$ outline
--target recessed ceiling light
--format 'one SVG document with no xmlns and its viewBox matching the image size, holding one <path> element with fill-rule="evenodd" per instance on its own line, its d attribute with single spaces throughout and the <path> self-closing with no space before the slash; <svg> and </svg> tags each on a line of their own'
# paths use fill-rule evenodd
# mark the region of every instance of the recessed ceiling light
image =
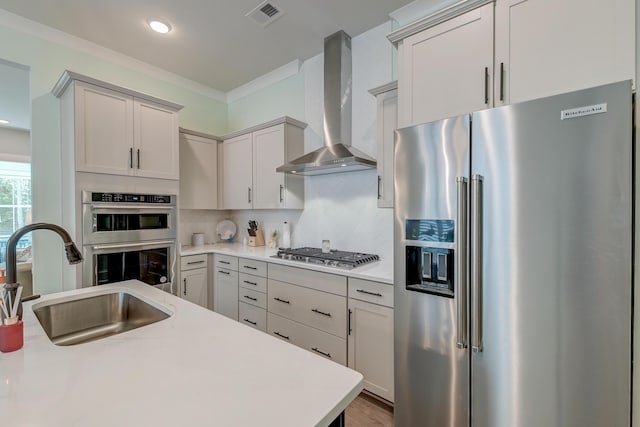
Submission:
<svg viewBox="0 0 640 427">
<path fill-rule="evenodd" d="M 150 20 L 149 22 L 149 26 L 155 31 L 162 34 L 165 34 L 171 31 L 171 26 L 168 24 L 164 22 L 156 20 Z"/>
<path fill-rule="evenodd" d="M 0 125 L 5 125 L 10 123 L 10 121 L 5 119 L 0 119 Z"/>
</svg>

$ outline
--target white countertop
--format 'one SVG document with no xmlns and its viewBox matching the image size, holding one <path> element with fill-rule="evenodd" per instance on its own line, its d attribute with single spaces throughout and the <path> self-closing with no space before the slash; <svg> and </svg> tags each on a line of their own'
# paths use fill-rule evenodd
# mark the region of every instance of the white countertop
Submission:
<svg viewBox="0 0 640 427">
<path fill-rule="evenodd" d="M 364 387 L 361 374 L 208 310 L 137 281 L 118 283 L 48 295 L 24 305 L 25 342 L 23 349 L 10 353 L 0 353 L 0 412 L 10 426 L 152 426 L 323 426 L 335 419 Z M 162 321 L 114 336 L 83 344 L 65 347 L 52 344 L 33 313 L 32 306 L 78 294 L 101 294 L 121 288 L 173 315 Z"/>
<path fill-rule="evenodd" d="M 198 246 L 182 246 L 180 256 L 208 253 L 218 253 L 270 262 L 284 265 L 329 273 L 379 282 L 392 285 L 393 283 L 393 260 L 389 259 L 383 259 L 379 261 L 361 266 L 350 270 L 307 263 L 276 258 L 270 258 L 277 253 L 277 249 L 270 249 L 265 246 L 259 247 L 255 247 L 245 246 L 240 243 L 220 243 Z"/>
</svg>

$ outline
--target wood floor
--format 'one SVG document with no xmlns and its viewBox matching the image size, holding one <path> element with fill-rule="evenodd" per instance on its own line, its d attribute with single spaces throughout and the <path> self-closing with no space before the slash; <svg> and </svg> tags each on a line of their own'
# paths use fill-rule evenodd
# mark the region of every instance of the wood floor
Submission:
<svg viewBox="0 0 640 427">
<path fill-rule="evenodd" d="M 345 412 L 345 421 L 346 427 L 393 427 L 393 411 L 392 407 L 373 398 L 362 392 L 347 408 Z"/>
</svg>

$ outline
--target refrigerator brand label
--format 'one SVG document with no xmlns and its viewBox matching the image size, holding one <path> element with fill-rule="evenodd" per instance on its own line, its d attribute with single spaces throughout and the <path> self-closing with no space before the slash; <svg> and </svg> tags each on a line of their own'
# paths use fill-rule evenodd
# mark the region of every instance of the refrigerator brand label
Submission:
<svg viewBox="0 0 640 427">
<path fill-rule="evenodd" d="M 569 119 L 574 118 L 607 112 L 607 103 L 602 103 L 600 104 L 592 105 L 575 108 L 561 111 L 561 120 Z"/>
</svg>

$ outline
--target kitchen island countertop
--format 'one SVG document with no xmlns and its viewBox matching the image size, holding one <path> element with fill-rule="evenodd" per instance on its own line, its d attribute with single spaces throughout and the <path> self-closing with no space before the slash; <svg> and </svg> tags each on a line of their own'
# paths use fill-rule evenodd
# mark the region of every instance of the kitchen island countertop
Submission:
<svg viewBox="0 0 640 427">
<path fill-rule="evenodd" d="M 18 351 L 0 354 L 0 411 L 11 426 L 132 426 L 137 425 L 172 426 L 323 426 L 335 419 L 363 388 L 362 375 L 345 367 L 140 282 L 127 281 L 119 283 L 52 294 L 24 304 L 24 347 Z M 51 300 L 74 298 L 77 294 L 103 294 L 123 289 L 173 315 L 165 320 L 117 335 L 87 343 L 65 347 L 51 344 L 31 309 Z"/>
<path fill-rule="evenodd" d="M 335 274 L 367 280 L 375 281 L 391 285 L 393 284 L 393 260 L 389 259 L 385 259 L 358 267 L 351 269 L 345 269 L 333 267 L 328 267 L 315 264 L 281 259 L 271 257 L 277 253 L 277 249 L 270 249 L 265 246 L 257 247 L 246 246 L 240 243 L 218 243 L 198 246 L 182 246 L 180 254 L 182 256 L 209 253 L 217 253 L 258 260 L 262 261 Z"/>
</svg>

